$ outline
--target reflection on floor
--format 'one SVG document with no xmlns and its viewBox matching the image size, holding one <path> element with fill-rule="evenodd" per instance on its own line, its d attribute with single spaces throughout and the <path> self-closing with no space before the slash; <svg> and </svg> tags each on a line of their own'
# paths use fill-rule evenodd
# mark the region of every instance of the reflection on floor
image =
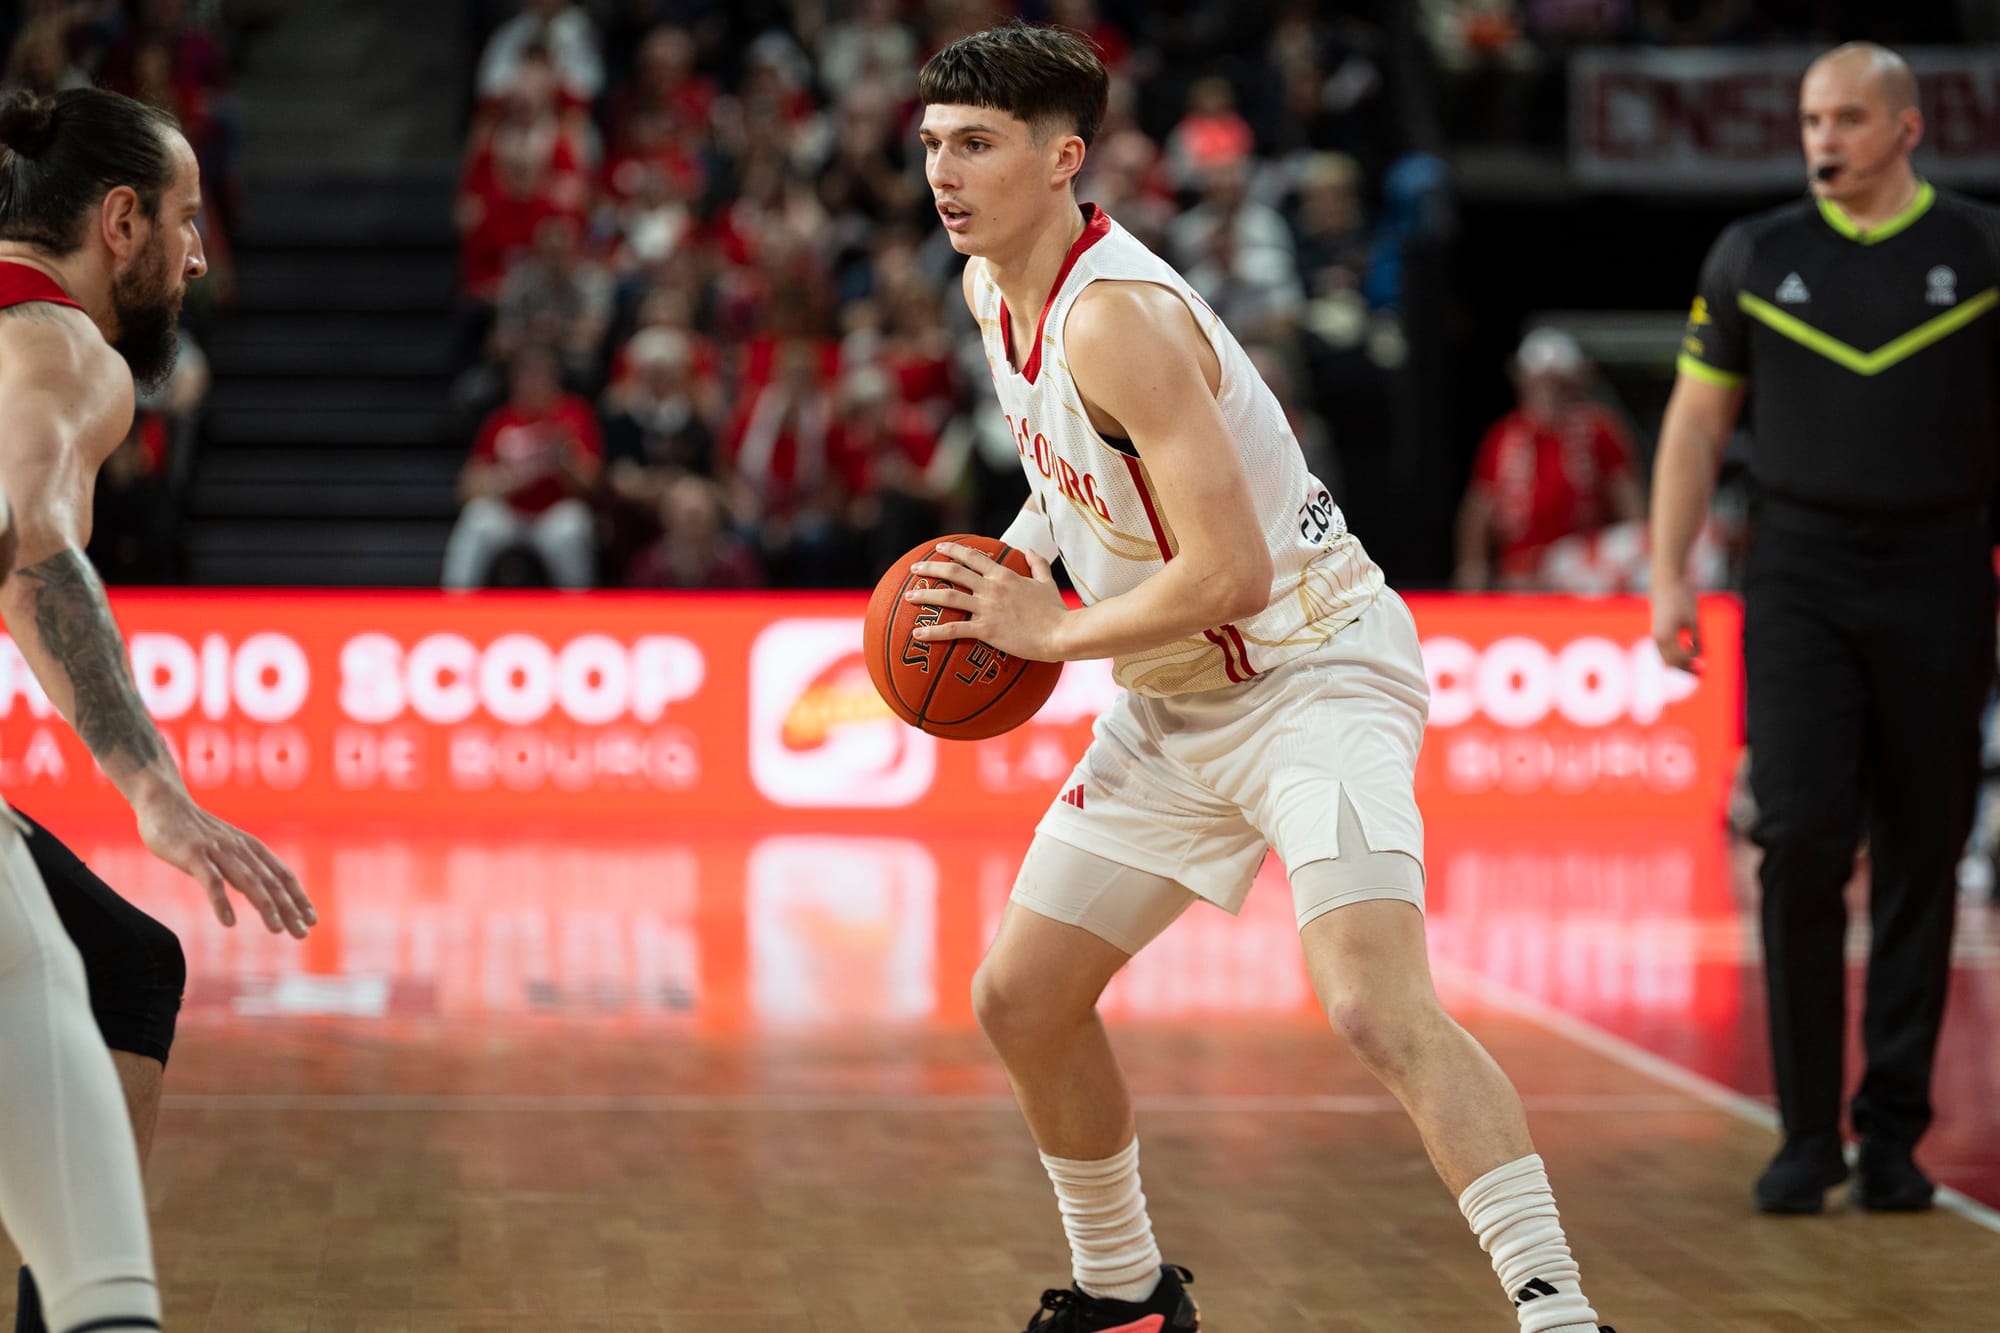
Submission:
<svg viewBox="0 0 2000 1333">
<path fill-rule="evenodd" d="M 953 839 L 847 836 L 829 829 L 646 831 L 582 842 L 558 830 L 268 829 L 315 896 L 324 924 L 307 943 L 215 925 L 198 893 L 119 830 L 61 830 L 102 876 L 183 935 L 192 977 L 153 1181 L 176 1328 L 269 1329 L 1003 1329 L 1060 1268 L 1045 1196 L 1001 1076 L 972 1023 L 969 979 L 1004 904 L 1026 831 Z M 1509 1068 L 1597 1240 L 1590 1252 L 1623 1324 L 1689 1329 L 1685 1273 L 1698 1271 L 1718 1302 L 1704 1329 L 1972 1328 L 2000 1296 L 1993 1236 L 1948 1213 L 1917 1221 L 1844 1215 L 1792 1230 L 1748 1216 L 1747 1185 L 1772 1140 L 1700 1079 L 1762 1102 L 1769 1094 L 1749 867 L 1721 837 L 1646 827 L 1432 829 L 1428 929 L 1445 998 Z M 1198 906 L 1116 981 L 1103 1006 L 1130 1061 L 1153 1160 L 1183 1179 L 1262 1183 L 1228 1209 L 1169 1179 L 1148 1193 L 1212 1272 L 1202 1289 L 1231 1330 L 1495 1328 L 1490 1279 L 1397 1109 L 1325 1035 L 1301 961 L 1280 868 L 1270 863 L 1239 920 Z M 1948 1185 L 2000 1206 L 2000 999 L 1992 912 L 1966 907 L 1927 1162 Z M 1941 1305 L 1909 1304 L 1906 1285 L 1929 1264 L 1959 1277 Z M 1335 1318 L 1343 1283 L 1396 1286 L 1396 1297 Z M 819 1303 L 800 1271 L 837 1261 L 855 1273 Z M 1384 1210 L 1386 1233 L 1339 1234 L 1341 1215 Z M 873 1236 L 923 1255 L 877 1271 Z M 550 1323 L 547 1307 L 604 1321 Z M 939 1211 L 955 1189 L 973 1213 Z"/>
<path fill-rule="evenodd" d="M 187 944 L 192 980 L 185 1021 L 196 1026 L 243 1018 L 326 1016 L 444 1018 L 585 1014 L 727 1033 L 857 1024 L 969 1026 L 969 979 L 1003 904 L 1027 836 L 1019 831 L 974 840 L 856 837 L 825 831 L 642 833 L 579 842 L 558 832 L 386 828 L 277 831 L 272 844 L 305 878 L 327 925 L 303 946 L 250 929 L 222 930 L 187 884 L 119 830 L 83 831 L 71 842 L 108 881 L 177 930 Z M 1488 983 L 1594 1026 L 1731 1089 L 1768 1101 L 1770 1088 L 1754 913 L 1754 855 L 1718 836 L 1688 838 L 1678 827 L 1432 829 L 1428 937 L 1444 978 Z M 1275 858 L 1238 921 L 1199 906 L 1115 981 L 1104 1007 L 1109 1019 L 1316 1018 Z M 1938 1120 L 1924 1158 L 1951 1185 L 2000 1208 L 2000 918 L 1991 906 L 1963 907 L 1952 998 L 1939 1067 Z M 1856 930 L 1855 1011 L 1864 940 Z"/>
</svg>

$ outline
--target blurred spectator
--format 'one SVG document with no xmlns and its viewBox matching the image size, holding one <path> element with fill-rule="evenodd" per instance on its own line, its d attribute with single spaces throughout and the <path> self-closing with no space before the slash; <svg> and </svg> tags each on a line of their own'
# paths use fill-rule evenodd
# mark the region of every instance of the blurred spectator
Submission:
<svg viewBox="0 0 2000 1333">
<path fill-rule="evenodd" d="M 501 97 L 513 87 L 525 63 L 536 58 L 546 59 L 552 68 L 559 93 L 570 107 L 587 107 L 596 100 L 603 88 L 603 63 L 594 28 L 585 9 L 566 0 L 523 0 L 522 12 L 496 30 L 488 40 L 478 65 L 477 86 L 481 98 Z"/>
<path fill-rule="evenodd" d="M 821 352 L 807 339 L 788 339 L 774 348 L 771 379 L 746 401 L 727 434 L 725 457 L 732 509 L 737 525 L 759 537 L 766 566 L 781 572 L 785 582 L 815 586 L 836 586 L 851 575 L 850 549 L 840 525 L 844 498 L 840 475 L 831 465 L 828 447 L 835 407 Z"/>
<path fill-rule="evenodd" d="M 1135 118 L 1136 91 L 1131 80 L 1114 74 L 1110 82 L 1105 121 L 1087 155 L 1077 190 L 1079 199 L 1095 202 L 1144 244 L 1162 254 L 1167 252 L 1166 233 L 1176 213 L 1174 190 L 1160 146 L 1140 128 Z"/>
<path fill-rule="evenodd" d="M 604 434 L 610 481 L 617 493 L 649 503 L 657 500 L 662 483 L 652 479 L 679 472 L 712 473 L 714 464 L 714 434 L 693 375 L 693 343 L 686 333 L 657 326 L 637 333 L 625 349 L 623 374 L 608 387 L 603 402 Z"/>
<path fill-rule="evenodd" d="M 1212 179 L 1219 168 L 1232 168 L 1244 164 L 1250 156 L 1255 140 L 1249 124 L 1237 113 L 1235 93 L 1227 78 L 1211 76 L 1196 80 L 1189 90 L 1186 113 L 1169 135 L 1164 150 L 1175 186 L 1187 189 Z"/>
<path fill-rule="evenodd" d="M 848 500 L 845 521 L 868 571 L 879 570 L 904 551 L 944 530 L 943 503 L 957 481 L 963 460 L 940 454 L 938 433 L 924 410 L 899 400 L 894 383 L 881 369 L 864 367 L 850 373 L 842 385 L 837 414 L 828 449 L 839 470 Z"/>
<path fill-rule="evenodd" d="M 1588 396 L 1592 370 L 1574 339 L 1560 330 L 1537 329 L 1525 337 L 1512 363 L 1520 403 L 1489 430 L 1478 453 L 1458 519 L 1455 585 L 1468 591 L 1494 586 L 1512 589 L 1537 587 L 1539 563 L 1552 542 L 1640 517 L 1643 509 L 1629 439 L 1620 421 Z"/>
<path fill-rule="evenodd" d="M 606 116 L 607 142 L 614 153 L 628 146 L 637 117 L 660 116 L 665 132 L 705 133 L 718 92 L 715 83 L 697 72 L 697 46 L 691 34 L 677 26 L 663 25 L 650 31 L 640 44 L 632 79 L 610 97 Z"/>
<path fill-rule="evenodd" d="M 1237 336 L 1246 343 L 1286 337 L 1295 326 L 1303 302 L 1291 231 L 1280 214 L 1248 197 L 1248 163 L 1240 159 L 1218 161 L 1207 169 L 1201 203 L 1174 220 L 1168 232 L 1172 262 Z"/>
<path fill-rule="evenodd" d="M 1100 58 L 1114 77 L 1123 71 L 1130 57 L 1130 48 L 1125 34 L 1116 26 L 1103 19 L 1097 0 L 1049 0 L 1047 21 L 1089 37 L 1097 46 Z"/>
<path fill-rule="evenodd" d="M 582 255 L 582 226 L 572 217 L 557 214 L 540 220 L 534 232 L 531 251 L 512 266 L 501 285 L 496 306 L 493 356 L 507 363 L 523 348 L 535 343 L 554 349 L 565 381 L 582 389 L 592 389 L 599 381 L 600 359 L 613 305 L 613 282 L 606 269 Z"/>
<path fill-rule="evenodd" d="M 759 586 L 763 580 L 753 550 L 728 527 L 728 505 L 719 487 L 707 479 L 683 474 L 668 484 L 658 502 L 660 537 L 637 556 L 627 569 L 626 585 L 633 588 L 699 590 L 743 589 Z"/>
<path fill-rule="evenodd" d="M 668 118 L 650 110 L 631 119 L 627 138 L 607 163 L 605 174 L 610 220 L 615 236 L 614 263 L 622 272 L 661 261 L 677 251 L 691 238 L 700 221 L 694 205 L 705 183 L 704 165 L 670 132 Z"/>
<path fill-rule="evenodd" d="M 90 86 L 89 74 L 75 59 L 70 47 L 70 21 L 66 12 L 58 10 L 35 16 L 26 22 L 15 37 L 8 53 L 4 77 L 7 89 L 23 89 L 47 95 L 70 88 Z"/>
<path fill-rule="evenodd" d="M 500 119 L 470 154 L 459 192 L 458 219 L 463 236 L 461 267 L 463 290 L 473 300 L 492 303 L 512 262 L 530 248 L 540 223 L 557 215 L 584 221 L 586 194 L 581 158 L 552 114 L 546 80 L 530 78 L 509 95 Z"/>
<path fill-rule="evenodd" d="M 589 588 L 593 576 L 595 528 L 591 510 L 583 498 L 596 483 L 604 456 L 597 421 L 586 400 L 562 390 L 555 355 L 537 347 L 518 352 L 510 368 L 510 398 L 485 421 L 458 484 L 464 507 L 450 537 L 444 558 L 443 585 L 451 589 L 468 589 L 484 585 L 498 556 L 523 545 L 537 555 L 549 581 L 562 588 Z"/>
<path fill-rule="evenodd" d="M 694 342 L 687 332 L 656 326 L 642 330 L 626 345 L 621 371 L 606 392 L 601 407 L 607 463 L 604 494 L 609 568 L 625 568 L 632 553 L 658 535 L 657 516 L 666 492 L 675 481 L 686 475 L 712 476 L 714 468 L 714 432 L 693 373 Z"/>
<path fill-rule="evenodd" d="M 915 34 L 898 20 L 899 0 L 853 0 L 849 16 L 828 26 L 820 40 L 818 69 L 820 81 L 837 99 L 855 88 L 866 86 L 892 99 L 906 99 L 914 94 L 917 70 L 920 60 Z"/>
<path fill-rule="evenodd" d="M 1523 138 L 1534 88 L 1534 76 L 1545 65 L 1540 52 L 1525 34 L 1516 0 L 1416 0 L 1420 10 L 1419 22 L 1439 72 L 1446 127 L 1452 138 L 1461 142 L 1515 144 Z"/>
<path fill-rule="evenodd" d="M 1343 292 L 1359 292 L 1367 269 L 1372 242 L 1362 211 L 1359 164 L 1343 153 L 1314 153 L 1300 161 L 1295 222 L 1299 274 L 1309 296 L 1316 300 Z"/>
<path fill-rule="evenodd" d="M 220 193 L 233 187 L 238 130 L 233 95 L 233 80 L 225 47 L 215 31 L 189 15 L 186 0 L 139 0 L 133 20 L 108 46 L 97 74 L 98 84 L 173 112 L 199 161 L 205 183 Z"/>
</svg>

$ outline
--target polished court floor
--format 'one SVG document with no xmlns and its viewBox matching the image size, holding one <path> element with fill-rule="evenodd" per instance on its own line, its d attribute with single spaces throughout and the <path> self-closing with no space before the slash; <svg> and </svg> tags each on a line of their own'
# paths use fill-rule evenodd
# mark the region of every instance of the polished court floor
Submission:
<svg viewBox="0 0 2000 1333">
<path fill-rule="evenodd" d="M 183 933 L 192 977 L 150 1178 L 169 1329 L 290 1333 L 466 1333 L 504 1330 L 927 1333 L 1017 1330 L 1068 1267 L 1049 1187 L 969 1013 L 968 979 L 1002 906 L 1025 833 L 953 838 L 849 836 L 834 828 L 650 830 L 580 842 L 560 830 L 268 829 L 314 890 L 325 925 L 305 944 L 214 926 L 198 896 L 118 830 L 62 830 L 103 876 Z M 1763 1219 L 1748 1210 L 1748 1184 L 1772 1147 L 1749 864 L 1716 833 L 1646 825 L 1432 830 L 1429 930 L 1445 998 L 1521 1086 L 1599 1312 L 1624 1333 L 1648 1330 L 1976 1330 L 2000 1326 L 2000 1056 L 2000 928 L 1987 907 L 1965 907 L 1934 1130 L 1922 1158 L 1954 1192 L 1929 1216 L 1877 1218 L 1837 1206 L 1822 1219 Z M 1118 980 L 1104 1005 L 1140 1104 L 1145 1182 L 1167 1258 L 1193 1268 L 1207 1327 L 1221 1332 L 1509 1330 L 1514 1316 L 1402 1115 L 1323 1029 L 1307 986 L 1279 873 L 1272 865 L 1239 920 L 1198 907 Z"/>
</svg>

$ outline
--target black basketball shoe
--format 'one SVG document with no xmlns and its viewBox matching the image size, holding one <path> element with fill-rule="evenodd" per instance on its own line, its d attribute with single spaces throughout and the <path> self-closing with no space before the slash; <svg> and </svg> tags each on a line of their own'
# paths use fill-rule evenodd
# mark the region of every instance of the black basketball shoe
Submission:
<svg viewBox="0 0 2000 1333">
<path fill-rule="evenodd" d="M 1146 1301 L 1136 1303 L 1089 1296 L 1077 1287 L 1044 1291 L 1039 1309 L 1027 1327 L 1026 1333 L 1190 1333 L 1201 1326 L 1196 1300 L 1184 1289 L 1193 1280 L 1190 1271 L 1177 1265 L 1162 1265 L 1160 1284 Z"/>
</svg>

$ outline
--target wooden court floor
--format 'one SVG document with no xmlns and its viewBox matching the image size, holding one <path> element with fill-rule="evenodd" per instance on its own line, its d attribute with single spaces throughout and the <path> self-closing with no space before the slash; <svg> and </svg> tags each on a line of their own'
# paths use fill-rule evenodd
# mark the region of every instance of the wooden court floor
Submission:
<svg viewBox="0 0 2000 1333">
<path fill-rule="evenodd" d="M 308 950 L 203 925 L 198 903 L 115 842 L 79 849 L 187 938 L 194 979 L 148 1182 L 170 1332 L 179 1333 L 1011 1333 L 1024 1327 L 1043 1287 L 1066 1283 L 1067 1259 L 1049 1186 L 962 997 L 1015 853 L 937 852 L 942 882 L 903 846 L 828 843 L 720 852 L 371 842 L 290 848 L 316 884 L 327 926 Z M 1486 1263 L 1400 1112 L 1318 1024 L 1298 981 L 1286 899 L 1261 885 L 1241 920 L 1191 914 L 1122 980 L 1106 1006 L 1140 1106 L 1144 1181 L 1166 1257 L 1194 1270 L 1206 1328 L 1224 1333 L 1501 1333 L 1517 1325 Z M 1514 861 L 1472 864 L 1463 850 L 1438 858 L 1435 940 L 1449 1004 L 1523 1089 L 1594 1303 L 1619 1332 L 1980 1330 L 2000 1327 L 2000 1235 L 1963 1215 L 1871 1216 L 1837 1206 L 1824 1218 L 1764 1219 L 1750 1213 L 1747 1188 L 1774 1143 L 1724 1099 L 1538 1011 L 1495 999 L 1488 981 L 1529 977 L 1532 951 L 1509 942 L 1521 905 L 1479 910 L 1479 877 L 1527 883 Z M 1592 990 L 1656 1024 L 1727 1033 L 1703 958 L 1731 948 L 1714 922 L 1676 934 L 1613 901 L 1597 938 L 1558 940 L 1557 958 L 1589 960 Z M 1591 863 L 1581 880 L 1659 902 L 1682 870 L 1654 879 Z M 1575 902 L 1537 908 L 1579 930 L 1591 911 Z M 1629 945 L 1646 961 L 1624 982 L 1611 960 Z M 0 1322 L 11 1317 L 12 1283 L 0 1283 Z M 1699 966 L 1661 969 L 1682 946 Z"/>
<path fill-rule="evenodd" d="M 326 1020 L 190 1034 L 176 1066 L 150 1181 L 169 1329 L 222 1333 L 695 1333 L 998 1333 L 1023 1327 L 1042 1287 L 1060 1282 L 1067 1268 L 1049 1189 L 998 1076 L 968 1032 L 728 1044 L 640 1026 L 559 1020 L 485 1028 Z M 1403 1119 L 1344 1054 L 1310 1028 L 1289 1024 L 1121 1032 L 1142 1109 L 1142 1166 L 1166 1256 L 1194 1269 L 1207 1327 L 1226 1333 L 1505 1330 L 1515 1325 L 1486 1264 Z M 1467 1019 L 1522 1085 L 1599 1313 L 1623 1330 L 1970 1330 L 1991 1328 L 2000 1303 L 2000 1238 L 1953 1214 L 1759 1219 L 1745 1207 L 1745 1187 L 1769 1149 L 1765 1132 L 1515 1017 L 1470 1009 Z"/>
</svg>

